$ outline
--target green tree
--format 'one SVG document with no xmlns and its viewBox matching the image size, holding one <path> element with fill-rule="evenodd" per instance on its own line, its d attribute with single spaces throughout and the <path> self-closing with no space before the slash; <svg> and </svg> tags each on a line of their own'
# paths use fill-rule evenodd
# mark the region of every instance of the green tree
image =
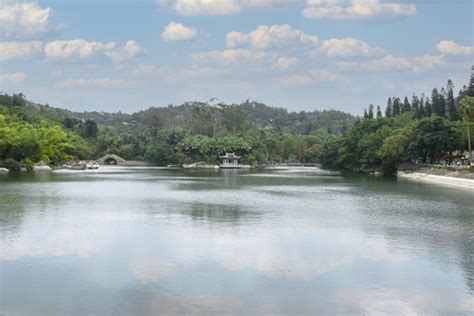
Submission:
<svg viewBox="0 0 474 316">
<path fill-rule="evenodd" d="M 20 94 L 13 94 L 11 104 L 13 106 L 21 107 L 25 105 L 26 102 L 25 97 L 23 93 L 18 93 Z"/>
<path fill-rule="evenodd" d="M 401 112 L 404 113 L 411 111 L 412 107 L 411 109 L 411 104 L 409 102 L 407 97 L 405 97 L 403 103 Z"/>
<path fill-rule="evenodd" d="M 386 108 L 385 113 L 385 117 L 391 117 L 393 115 L 392 102 L 391 98 L 389 97 L 388 99 Z"/>
<path fill-rule="evenodd" d="M 250 141 L 241 136 L 233 135 L 228 135 L 216 141 L 216 150 L 219 155 L 224 154 L 227 152 L 231 152 L 241 156 L 250 153 L 252 146 Z"/>
<path fill-rule="evenodd" d="M 196 161 L 200 161 L 202 160 L 207 161 L 211 159 L 215 160 L 217 158 L 216 145 L 216 140 L 205 135 L 196 135 L 194 136 L 188 136 L 175 146 L 180 151 L 187 157 L 192 160 Z"/>
<path fill-rule="evenodd" d="M 411 105 L 412 109 L 415 113 L 418 113 L 420 104 L 420 101 L 418 97 L 414 94 L 413 93 Z"/>
<path fill-rule="evenodd" d="M 431 101 L 427 98 L 426 99 L 424 105 L 424 109 L 425 117 L 429 117 L 434 113 Z"/>
<path fill-rule="evenodd" d="M 386 138 L 391 135 L 392 131 L 393 120 L 385 118 L 378 120 L 363 120 L 356 124 L 349 134 L 341 138 L 341 142 L 333 143 L 339 145 L 337 165 L 343 169 L 358 171 L 367 171 L 380 169 L 382 165 L 381 157 L 377 154 L 383 143 Z"/>
<path fill-rule="evenodd" d="M 64 119 L 63 124 L 64 128 L 72 130 L 74 127 L 74 121 L 70 118 L 68 117 Z"/>
<path fill-rule="evenodd" d="M 418 109 L 416 113 L 416 118 L 419 119 L 420 119 L 426 116 L 425 107 L 425 99 L 423 93 L 419 100 L 418 107 Z"/>
<path fill-rule="evenodd" d="M 447 96 L 446 97 L 446 103 L 448 114 L 448 118 L 453 121 L 459 120 L 459 114 L 457 109 L 456 108 L 453 90 L 454 86 L 450 78 L 447 83 L 446 92 Z"/>
<path fill-rule="evenodd" d="M 467 135 L 468 147 L 470 162 L 474 161 L 473 160 L 472 144 L 470 122 L 474 113 L 474 97 L 468 96 L 466 96 L 461 100 L 460 105 L 460 109 L 463 120 L 466 126 Z"/>
<path fill-rule="evenodd" d="M 374 117 L 374 108 L 373 104 L 370 104 L 369 107 L 368 114 L 368 118 L 373 119 Z"/>
<path fill-rule="evenodd" d="M 435 163 L 444 158 L 451 152 L 457 149 L 460 145 L 461 135 L 459 129 L 452 123 L 438 116 L 433 116 L 431 117 L 420 120 L 413 131 L 413 137 L 410 142 L 409 149 L 413 160 L 418 160 L 424 163 L 428 162 Z"/>
<path fill-rule="evenodd" d="M 223 124 L 227 131 L 233 134 L 240 133 L 247 133 L 251 126 L 248 115 L 240 106 L 236 105 L 230 105 L 224 107 L 222 111 L 222 118 Z"/>
<path fill-rule="evenodd" d="M 393 116 L 397 116 L 400 115 L 401 111 L 401 103 L 399 98 L 394 98 L 393 103 L 393 107 L 392 114 Z"/>
<path fill-rule="evenodd" d="M 364 110 L 364 114 L 363 115 L 364 119 L 368 119 L 369 117 L 368 111 L 365 109 Z"/>
<path fill-rule="evenodd" d="M 84 122 L 83 132 L 83 136 L 87 138 L 96 138 L 98 130 L 96 122 L 92 120 L 86 120 L 85 124 Z"/>
<path fill-rule="evenodd" d="M 410 140 L 413 135 L 413 130 L 417 123 L 413 123 L 398 130 L 392 135 L 388 137 L 383 141 L 383 145 L 380 149 L 378 153 L 382 160 L 382 165 L 381 170 L 386 174 L 391 174 L 396 173 L 399 165 L 403 162 L 407 162 L 411 159 L 408 152 L 408 148 Z"/>
<path fill-rule="evenodd" d="M 333 138 L 322 144 L 322 147 L 318 158 L 322 166 L 326 168 L 333 169 L 347 169 L 347 165 L 345 168 L 341 160 L 340 153 L 343 146 L 343 137 Z"/>
<path fill-rule="evenodd" d="M 162 144 L 156 143 L 156 144 L 149 145 L 145 152 L 144 157 L 146 161 L 154 163 L 161 166 L 165 166 L 169 164 L 177 164 L 175 152 L 173 146 L 166 144 Z"/>
<path fill-rule="evenodd" d="M 439 93 L 438 89 L 434 88 L 432 92 L 431 100 L 432 102 L 432 109 L 433 113 L 441 117 L 446 117 L 446 113 L 445 100 L 443 93 Z"/>
<path fill-rule="evenodd" d="M 379 105 L 377 105 L 377 109 L 376 116 L 378 119 L 381 118 L 382 118 L 382 113 L 381 109 Z"/>
</svg>

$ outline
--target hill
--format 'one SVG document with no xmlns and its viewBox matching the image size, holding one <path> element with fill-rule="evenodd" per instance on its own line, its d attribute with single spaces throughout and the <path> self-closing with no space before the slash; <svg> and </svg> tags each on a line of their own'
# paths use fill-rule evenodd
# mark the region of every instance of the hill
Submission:
<svg viewBox="0 0 474 316">
<path fill-rule="evenodd" d="M 4 135 L 9 131 L 10 139 L 0 139 L 3 145 L 0 160 L 11 159 L 29 164 L 34 160 L 42 159 L 53 164 L 58 164 L 64 160 L 96 158 L 105 153 L 118 154 L 126 159 L 145 160 L 161 164 L 189 162 L 199 160 L 215 162 L 220 154 L 227 151 L 233 151 L 243 156 L 243 161 L 252 164 L 273 161 L 315 161 L 320 147 L 325 140 L 343 134 L 353 126 L 358 119 L 350 114 L 334 110 L 291 112 L 283 108 L 274 108 L 261 103 L 248 100 L 240 104 L 188 102 L 176 106 L 154 107 L 131 114 L 98 112 L 77 112 L 35 103 L 26 99 L 23 94 L 5 95 L 0 95 L 0 112 L 3 118 Z M 10 151 L 14 146 L 11 141 L 20 141 L 13 134 L 25 128 L 38 132 L 38 128 L 53 128 L 75 139 L 83 150 L 77 152 L 71 149 L 75 144 L 60 145 L 70 151 L 55 154 L 56 158 L 52 159 L 41 148 L 40 140 L 31 139 L 22 141 L 38 145 L 34 155 L 26 153 L 15 154 Z"/>
</svg>

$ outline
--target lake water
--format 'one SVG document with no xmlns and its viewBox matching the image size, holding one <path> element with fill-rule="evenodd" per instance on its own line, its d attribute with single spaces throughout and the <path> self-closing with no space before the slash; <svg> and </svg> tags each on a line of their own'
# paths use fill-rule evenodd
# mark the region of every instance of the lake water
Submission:
<svg viewBox="0 0 474 316">
<path fill-rule="evenodd" d="M 153 168 L 103 167 L 97 171 L 12 174 L 0 176 L 0 283 L 0 315 L 96 315 L 239 314 L 244 315 L 267 314 L 361 314 L 376 315 L 385 314 L 468 315 L 474 312 L 474 193 L 467 191 L 393 179 L 339 175 L 312 168 L 270 170 L 246 173 L 232 172 L 199 172 Z"/>
</svg>

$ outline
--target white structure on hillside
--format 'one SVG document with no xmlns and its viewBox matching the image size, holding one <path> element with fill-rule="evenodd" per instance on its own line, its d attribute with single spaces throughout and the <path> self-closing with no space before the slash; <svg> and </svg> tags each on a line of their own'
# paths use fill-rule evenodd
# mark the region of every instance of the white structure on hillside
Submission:
<svg viewBox="0 0 474 316">
<path fill-rule="evenodd" d="M 221 165 L 219 166 L 222 168 L 241 168 L 241 166 L 239 164 L 239 160 L 241 157 L 234 154 L 236 153 L 226 153 L 225 155 L 220 157 L 223 161 Z"/>
</svg>

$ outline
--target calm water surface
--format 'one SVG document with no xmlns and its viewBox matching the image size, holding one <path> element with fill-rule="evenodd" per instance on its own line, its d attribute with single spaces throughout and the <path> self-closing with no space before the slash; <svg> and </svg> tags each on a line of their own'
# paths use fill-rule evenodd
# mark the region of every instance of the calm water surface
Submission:
<svg viewBox="0 0 474 316">
<path fill-rule="evenodd" d="M 474 194 L 468 191 L 388 179 L 336 175 L 314 168 L 241 173 L 220 171 L 209 173 L 147 168 L 103 167 L 99 171 L 8 174 L 0 177 L 0 315 L 64 315 L 253 314 L 385 314 L 468 315 L 474 312 Z"/>
</svg>

